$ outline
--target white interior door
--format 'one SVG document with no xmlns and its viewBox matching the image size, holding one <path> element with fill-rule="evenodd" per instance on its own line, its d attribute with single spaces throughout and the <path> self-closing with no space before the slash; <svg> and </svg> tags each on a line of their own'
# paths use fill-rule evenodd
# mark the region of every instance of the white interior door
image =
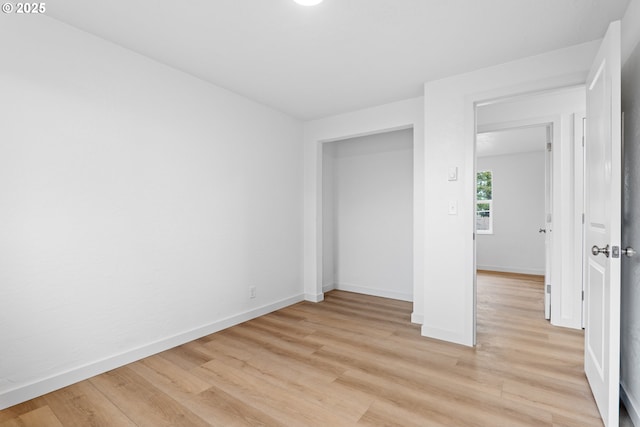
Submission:
<svg viewBox="0 0 640 427">
<path fill-rule="evenodd" d="M 618 426 L 619 410 L 620 276 L 621 200 L 621 96 L 620 22 L 615 22 L 610 25 L 588 76 L 587 85 L 586 180 L 586 239 L 587 257 L 586 276 L 585 367 L 585 371 L 604 423 L 609 427 Z"/>
<path fill-rule="evenodd" d="M 545 288 L 544 297 L 545 319 L 549 320 L 551 317 L 551 285 L 552 281 L 551 274 L 551 267 L 553 259 L 551 250 L 552 228 L 552 204 L 553 198 L 552 194 L 553 188 L 553 178 L 552 173 L 553 167 L 552 158 L 553 154 L 552 147 L 552 141 L 553 129 L 551 124 L 547 128 L 547 148 L 545 154 L 545 215 L 544 222 L 545 226 L 544 230 L 545 240 Z"/>
</svg>

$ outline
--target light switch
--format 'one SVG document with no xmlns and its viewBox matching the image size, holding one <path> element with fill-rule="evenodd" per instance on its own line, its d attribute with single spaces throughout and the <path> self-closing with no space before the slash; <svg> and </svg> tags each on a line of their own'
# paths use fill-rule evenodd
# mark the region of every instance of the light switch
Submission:
<svg viewBox="0 0 640 427">
<path fill-rule="evenodd" d="M 451 215 L 457 215 L 457 201 L 454 200 L 450 200 L 448 204 L 448 214 Z"/>
<path fill-rule="evenodd" d="M 456 167 L 450 167 L 448 170 L 448 180 L 451 181 L 456 181 L 458 176 L 458 168 Z"/>
</svg>

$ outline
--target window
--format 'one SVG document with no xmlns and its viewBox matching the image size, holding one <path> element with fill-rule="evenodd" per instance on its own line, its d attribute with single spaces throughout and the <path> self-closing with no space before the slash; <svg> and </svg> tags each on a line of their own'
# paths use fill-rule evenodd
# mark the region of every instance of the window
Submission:
<svg viewBox="0 0 640 427">
<path fill-rule="evenodd" d="M 476 195 L 476 232 L 479 234 L 493 234 L 493 215 L 492 192 L 492 171 L 482 171 L 477 172 Z"/>
</svg>

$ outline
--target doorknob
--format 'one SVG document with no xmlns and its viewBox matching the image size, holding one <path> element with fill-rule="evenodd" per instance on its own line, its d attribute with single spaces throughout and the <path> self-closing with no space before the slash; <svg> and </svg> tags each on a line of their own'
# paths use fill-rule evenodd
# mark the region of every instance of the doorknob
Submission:
<svg viewBox="0 0 640 427">
<path fill-rule="evenodd" d="M 546 233 L 546 229 L 542 228 L 540 228 L 538 232 L 541 233 Z"/>
<path fill-rule="evenodd" d="M 632 247 L 628 247 L 626 248 L 621 250 L 622 253 L 628 257 L 633 257 L 637 253 Z"/>
<path fill-rule="evenodd" d="M 610 253 L 609 246 L 607 243 L 606 247 L 602 248 L 598 248 L 597 245 L 594 245 L 591 250 L 592 254 L 595 256 L 596 256 L 601 253 L 605 255 L 608 258 Z"/>
</svg>

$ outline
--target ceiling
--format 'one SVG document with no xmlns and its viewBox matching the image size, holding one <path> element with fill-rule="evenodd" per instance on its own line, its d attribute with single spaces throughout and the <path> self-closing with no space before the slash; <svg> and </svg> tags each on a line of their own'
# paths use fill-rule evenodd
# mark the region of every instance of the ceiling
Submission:
<svg viewBox="0 0 640 427">
<path fill-rule="evenodd" d="M 481 157 L 540 151 L 544 151 L 546 146 L 547 138 L 547 125 L 528 126 L 527 127 L 508 129 L 490 132 L 478 133 L 476 137 L 476 153 L 477 157 Z"/>
<path fill-rule="evenodd" d="M 622 17 L 629 0 L 329 0 L 315 7 L 302 7 L 289 0 L 192 0 L 185 2 L 166 0 L 111 0 L 107 1 L 58 0 L 47 4 L 47 15 L 178 69 L 304 120 L 317 118 L 422 95 L 424 82 L 601 38 L 609 22 Z"/>
</svg>

